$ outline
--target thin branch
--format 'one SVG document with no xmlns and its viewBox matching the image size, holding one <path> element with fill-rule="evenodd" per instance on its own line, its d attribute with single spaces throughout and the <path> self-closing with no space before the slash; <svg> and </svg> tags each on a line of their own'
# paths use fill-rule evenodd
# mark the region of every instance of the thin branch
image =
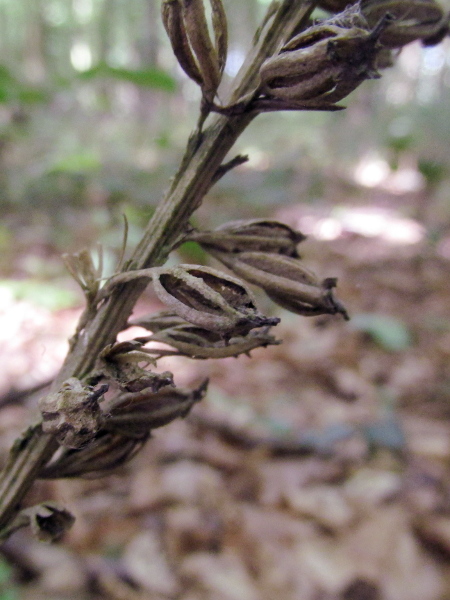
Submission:
<svg viewBox="0 0 450 600">
<path fill-rule="evenodd" d="M 246 155 L 238 155 L 229 161 L 221 165 L 217 170 L 212 180 L 211 184 L 213 185 L 219 181 L 224 175 L 234 168 L 241 165 L 246 163 L 250 158 Z"/>
</svg>

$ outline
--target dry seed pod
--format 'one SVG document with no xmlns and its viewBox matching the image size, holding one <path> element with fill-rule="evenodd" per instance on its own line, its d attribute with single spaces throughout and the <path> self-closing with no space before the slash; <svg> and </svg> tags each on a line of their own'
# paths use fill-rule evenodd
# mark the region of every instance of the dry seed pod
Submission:
<svg viewBox="0 0 450 600">
<path fill-rule="evenodd" d="M 342 314 L 345 320 L 349 320 L 348 313 L 343 305 L 333 297 L 331 291 L 324 292 L 324 294 L 319 304 L 314 304 L 306 303 L 292 296 L 267 292 L 268 297 L 277 304 L 288 311 L 304 316 L 316 316 L 326 314 Z"/>
<path fill-rule="evenodd" d="M 197 84 L 201 85 L 203 80 L 190 46 L 182 16 L 182 9 L 180 0 L 163 0 L 162 7 L 162 20 L 172 46 L 173 51 L 181 67 L 190 78 L 194 80 Z"/>
<path fill-rule="evenodd" d="M 193 265 L 180 265 L 172 269 L 155 269 L 153 283 L 155 292 L 161 301 L 177 314 L 188 322 L 208 330 L 221 332 L 225 335 L 243 335 L 255 327 L 275 324 L 279 321 L 265 317 L 257 311 L 253 297 L 250 292 L 241 281 L 210 268 Z"/>
<path fill-rule="evenodd" d="M 279 54 L 265 61 L 260 69 L 261 83 L 261 92 L 271 97 L 289 102 L 293 101 L 304 102 L 327 102 L 331 104 L 345 97 L 366 79 L 378 76 L 375 69 L 376 57 L 381 47 L 378 43 L 378 39 L 385 25 L 382 21 L 371 32 L 357 8 L 352 7 L 332 19 L 313 26 L 291 39 L 281 50 Z"/>
<path fill-rule="evenodd" d="M 338 13 L 344 10 L 345 8 L 354 3 L 350 0 L 320 0 L 317 5 L 320 8 L 332 13 Z"/>
<path fill-rule="evenodd" d="M 220 73 L 222 73 L 225 67 L 228 49 L 228 32 L 227 19 L 222 0 L 210 0 L 212 11 L 212 22 L 215 39 L 215 43 L 218 59 Z"/>
<path fill-rule="evenodd" d="M 29 525 L 35 538 L 42 542 L 54 542 L 60 540 L 63 535 L 74 525 L 75 518 L 69 511 L 53 502 L 46 502 L 23 510 L 18 514 L 19 518 L 24 519 L 24 523 Z"/>
<path fill-rule="evenodd" d="M 208 381 L 204 380 L 199 387 L 193 390 L 178 388 L 165 389 L 153 394 L 144 392 L 136 393 L 122 394 L 112 401 L 112 406 L 109 412 L 109 417 L 105 422 L 105 429 L 132 437 L 141 437 L 148 434 L 152 430 L 166 425 L 176 419 L 186 417 L 193 405 L 200 401 L 205 395 Z"/>
<path fill-rule="evenodd" d="M 380 43 L 384 46 L 390 48 L 399 48 L 417 39 L 430 38 L 441 30 L 444 17 L 443 9 L 433 0 L 363 0 L 361 4 L 361 10 L 370 25 L 373 26 L 388 13 L 392 16 L 393 20 L 380 35 Z"/>
<path fill-rule="evenodd" d="M 278 221 L 270 220 L 252 219 L 254 220 L 242 220 L 226 223 L 220 226 L 213 231 L 199 232 L 195 233 L 189 238 L 200 243 L 206 249 L 234 253 L 246 251 L 263 251 L 277 253 L 297 257 L 297 245 L 306 239 L 305 235 Z"/>
<path fill-rule="evenodd" d="M 101 476 L 120 466 L 133 458 L 142 447 L 149 436 L 148 432 L 140 437 L 131 437 L 102 430 L 91 444 L 85 448 L 77 450 L 66 450 L 44 467 L 38 476 L 45 479 L 90 476 Z"/>
<path fill-rule="evenodd" d="M 182 0 L 182 9 L 183 19 L 190 44 L 195 55 L 202 80 L 201 87 L 205 98 L 212 101 L 220 82 L 220 68 L 218 55 L 210 37 L 204 9 L 203 0 Z"/>
<path fill-rule="evenodd" d="M 154 333 L 180 325 L 186 324 L 186 321 L 172 311 L 159 311 L 161 312 L 147 314 L 137 318 L 131 319 L 127 322 L 128 326 L 135 326 L 143 328 Z"/>
<path fill-rule="evenodd" d="M 152 337 L 152 341 L 158 341 L 169 345 L 175 348 L 181 353 L 194 359 L 207 359 L 211 358 L 216 359 L 230 357 L 248 353 L 252 350 L 258 347 L 263 347 L 279 343 L 274 337 L 267 333 L 266 327 L 263 331 L 259 330 L 252 331 L 247 336 L 234 337 L 229 340 L 224 340 L 223 337 L 216 333 L 190 325 L 184 325 L 162 331 Z"/>
<path fill-rule="evenodd" d="M 173 386 L 173 375 L 167 371 L 160 373 L 153 372 L 141 366 L 142 362 L 147 365 L 156 361 L 146 353 L 135 349 L 136 340 L 132 342 L 122 342 L 105 347 L 100 354 L 96 364 L 96 370 L 106 378 L 114 381 L 122 389 L 131 392 L 135 392 L 145 390 L 155 392 L 165 386 Z M 139 349 L 142 345 L 142 341 L 138 343 Z"/>
<path fill-rule="evenodd" d="M 85 385 L 78 378 L 72 377 L 64 382 L 58 391 L 42 398 L 38 404 L 43 418 L 42 426 L 43 432 L 53 434 L 61 445 L 68 448 L 81 448 L 92 440 L 101 428 L 103 418 L 98 404 L 99 399 L 108 389 L 108 385 L 103 385 L 97 390 Z"/>
<path fill-rule="evenodd" d="M 259 252 L 248 252 L 234 256 L 223 254 L 214 255 L 237 274 L 246 280 L 262 288 L 272 300 L 291 311 L 300 314 L 307 315 L 345 313 L 345 309 L 333 298 L 331 290 L 336 284 L 336 280 L 331 278 L 321 281 L 297 259 L 289 257 Z"/>
<path fill-rule="evenodd" d="M 172 45 L 174 53 L 178 60 L 180 65 L 190 78 L 200 85 L 204 98 L 211 103 L 217 91 L 226 62 L 228 38 L 226 17 L 222 0 L 210 0 L 212 17 L 212 27 L 214 34 L 214 44 L 211 39 L 206 18 L 203 0 L 164 0 L 162 7 L 162 19 Z"/>
<path fill-rule="evenodd" d="M 235 273 L 247 281 L 256 285 L 267 291 L 295 295 L 306 302 L 320 299 L 322 295 L 321 283 L 314 273 L 305 267 L 300 260 L 282 255 L 260 252 L 246 252 L 234 256 L 221 253 L 215 253 L 216 257 Z"/>
</svg>

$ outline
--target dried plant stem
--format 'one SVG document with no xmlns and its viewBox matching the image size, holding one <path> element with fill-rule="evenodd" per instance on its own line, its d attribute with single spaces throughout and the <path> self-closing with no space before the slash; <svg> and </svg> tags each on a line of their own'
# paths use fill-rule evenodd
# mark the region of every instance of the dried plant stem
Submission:
<svg viewBox="0 0 450 600">
<path fill-rule="evenodd" d="M 131 259 L 125 267 L 125 271 L 147 268 L 163 264 L 169 253 L 186 229 L 192 213 L 198 208 L 207 192 L 215 180 L 225 157 L 239 136 L 257 114 L 245 112 L 236 116 L 214 116 L 209 126 L 202 132 L 197 130 L 191 138 L 179 170 L 166 196 L 160 203 Z M 147 285 L 147 280 L 138 280 L 113 287 L 110 295 L 96 311 L 91 310 L 75 340 L 62 368 L 53 385 L 54 391 L 69 377 L 82 377 L 92 369 L 99 354 L 106 345 L 114 341 L 129 317 L 137 300 Z M 19 509 L 23 497 L 39 474 L 42 465 L 46 463 L 58 446 L 53 437 L 43 432 L 37 424 L 28 433 L 13 449 L 8 462 L 0 478 L 0 530 L 8 525 Z M 310 2 L 295 2 L 291 0 L 283 0 L 272 21 L 265 27 L 237 77 L 228 103 L 236 102 L 255 88 L 260 66 L 310 14 L 314 5 Z"/>
</svg>

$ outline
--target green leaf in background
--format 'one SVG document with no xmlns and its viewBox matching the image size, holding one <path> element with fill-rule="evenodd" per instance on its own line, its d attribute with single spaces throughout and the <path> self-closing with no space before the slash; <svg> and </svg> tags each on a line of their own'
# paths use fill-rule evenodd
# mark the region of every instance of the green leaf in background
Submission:
<svg viewBox="0 0 450 600">
<path fill-rule="evenodd" d="M 355 330 L 362 331 L 370 335 L 374 341 L 378 343 L 383 348 L 390 351 L 399 351 L 404 350 L 411 346 L 412 342 L 411 334 L 405 324 L 399 319 L 386 315 L 371 313 L 362 313 L 352 316 L 350 326 Z"/>
<path fill-rule="evenodd" d="M 13 573 L 11 568 L 3 558 L 0 562 L 0 600 L 19 600 L 19 596 L 17 591 L 12 581 Z"/>
<path fill-rule="evenodd" d="M 54 163 L 49 171 L 51 173 L 61 172 L 70 173 L 84 173 L 88 171 L 95 171 L 100 168 L 101 164 L 99 158 L 96 153 L 89 151 L 84 151 L 65 156 Z"/>
<path fill-rule="evenodd" d="M 448 166 L 442 162 L 420 158 L 418 162 L 418 168 L 420 172 L 426 179 L 429 185 L 437 185 L 444 179 L 448 172 Z"/>
<path fill-rule="evenodd" d="M 13 295 L 16 300 L 27 300 L 35 304 L 53 311 L 74 307 L 80 305 L 80 296 L 73 291 L 61 286 L 47 282 L 33 280 L 29 279 L 25 280 L 14 280 L 0 280 L 0 287 L 9 290 Z"/>
<path fill-rule="evenodd" d="M 8 68 L 3 65 L 0 65 L 0 103 L 5 104 L 19 102 L 23 104 L 32 104 L 45 101 L 47 98 L 47 94 L 41 89 L 27 85 L 18 80 Z"/>
<path fill-rule="evenodd" d="M 136 85 L 142 87 L 157 89 L 172 93 L 176 91 L 176 83 L 173 77 L 169 75 L 166 71 L 156 68 L 150 68 L 143 70 L 134 70 L 110 66 L 104 62 L 99 64 L 80 74 L 79 77 L 85 80 L 90 80 L 101 77 L 107 77 L 122 81 L 125 81 Z"/>
<path fill-rule="evenodd" d="M 196 264 L 201 264 L 207 261 L 208 254 L 200 245 L 194 242 L 185 242 L 181 247 L 177 249 L 177 251 L 181 258 L 183 262 L 192 262 Z"/>
</svg>

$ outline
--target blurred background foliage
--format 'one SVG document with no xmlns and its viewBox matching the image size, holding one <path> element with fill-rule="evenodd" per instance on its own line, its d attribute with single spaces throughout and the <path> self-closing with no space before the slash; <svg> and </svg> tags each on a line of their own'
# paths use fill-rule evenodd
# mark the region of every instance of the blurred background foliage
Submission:
<svg viewBox="0 0 450 600">
<path fill-rule="evenodd" d="M 349 107 L 340 113 L 278 113 L 259 116 L 241 137 L 234 151 L 249 154 L 249 162 L 223 177 L 194 216 L 193 224 L 204 229 L 238 218 L 275 217 L 303 230 L 310 238 L 300 248 L 306 262 L 322 276 L 339 276 L 338 296 L 348 305 L 352 321 L 303 319 L 285 312 L 275 334 L 285 343 L 238 359 L 157 365 L 175 371 L 177 384 L 195 385 L 200 377 L 212 377 L 208 396 L 193 412 L 194 421 L 166 427 L 122 473 L 97 481 L 40 483 L 30 504 L 53 498 L 76 506 L 77 519 L 64 563 L 26 538 L 12 538 L 9 561 L 0 564 L 0 598 L 17 598 L 8 563 L 28 581 L 40 575 L 41 596 L 35 588 L 20 598 L 98 598 L 87 591 L 94 576 L 102 583 L 107 598 L 137 598 L 131 588 L 119 595 L 123 580 L 116 576 L 113 593 L 93 556 L 123 556 L 129 561 L 117 571 L 150 592 L 162 577 L 160 597 L 218 600 L 273 598 L 316 600 L 443 600 L 449 598 L 450 522 L 449 465 L 450 326 L 448 269 L 450 257 L 450 39 L 434 47 L 409 44 L 380 80 L 366 82 L 342 103 Z M 35 396 L 24 403 L 20 391 L 52 378 L 63 358 L 83 297 L 65 270 L 61 255 L 102 244 L 106 273 L 112 273 L 122 246 L 125 214 L 129 225 L 128 249 L 133 248 L 176 169 L 198 115 L 199 91 L 177 66 L 159 19 L 160 0 L 0 0 L 0 357 L 3 367 L 0 430 L 0 457 L 4 457 L 35 406 Z M 268 0 L 225 0 L 231 37 L 224 87 L 238 70 L 254 32 L 268 4 Z M 286 436 L 311 456 L 284 458 L 270 452 Z M 208 259 L 196 244 L 184 244 L 170 260 L 202 262 Z M 159 535 L 165 536 L 172 563 L 160 569 Z M 277 311 L 268 299 L 258 298 L 262 311 Z M 143 301 L 146 311 L 159 309 L 149 294 Z M 139 563 L 131 551 L 146 558 L 140 573 L 130 567 Z M 165 574 L 180 564 L 182 581 Z M 199 580 L 212 594 L 194 593 Z M 142 533 L 146 547 L 133 550 Z M 194 592 L 181 595 L 188 579 Z M 232 586 L 228 596 L 222 587 L 225 580 Z M 218 572 L 219 581 L 202 581 Z"/>
<path fill-rule="evenodd" d="M 51 281 L 63 275 L 59 254 L 77 250 L 98 240 L 104 244 L 107 256 L 121 246 L 124 213 L 130 224 L 130 245 L 135 243 L 175 169 L 198 111 L 199 92 L 177 67 L 160 22 L 158 0 L 0 0 L 0 208 L 3 218 L 0 227 L 0 268 L 5 277 L 32 277 Z M 223 180 L 212 193 L 210 208 L 199 213 L 203 226 L 216 225 L 228 218 L 263 215 L 283 204 L 332 202 L 336 206 L 358 194 L 360 183 L 369 187 L 400 170 L 404 179 L 398 178 L 396 195 L 412 191 L 429 199 L 407 209 L 433 221 L 429 233 L 438 238 L 450 212 L 450 200 L 445 192 L 449 174 L 450 45 L 446 42 L 430 49 L 413 43 L 403 51 L 395 68 L 386 71 L 381 81 L 367 82 L 345 102 L 350 108 L 338 114 L 290 113 L 260 116 L 240 140 L 239 150 L 250 153 L 250 164 Z M 235 75 L 268 1 L 264 0 L 227 1 L 231 35 L 227 75 Z"/>
</svg>

